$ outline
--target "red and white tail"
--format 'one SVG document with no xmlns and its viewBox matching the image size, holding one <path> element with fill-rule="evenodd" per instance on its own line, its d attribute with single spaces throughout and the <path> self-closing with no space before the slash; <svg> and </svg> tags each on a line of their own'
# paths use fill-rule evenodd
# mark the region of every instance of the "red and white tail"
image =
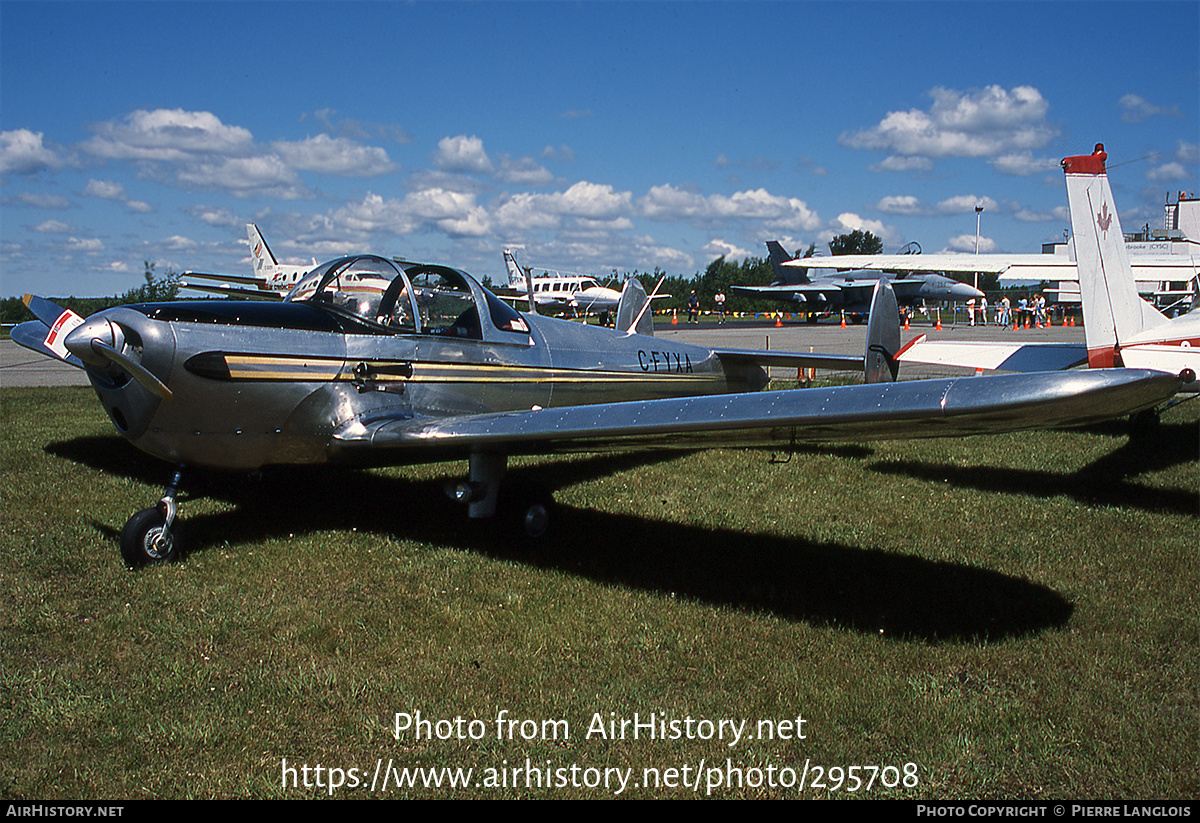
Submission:
<svg viewBox="0 0 1200 823">
<path fill-rule="evenodd" d="M 1170 321 L 1139 296 L 1107 175 L 1105 163 L 1107 157 L 1102 144 L 1097 144 L 1093 154 L 1063 158 L 1061 163 L 1065 176 L 1082 302 L 1089 367 L 1101 368 L 1123 365 L 1120 354 L 1123 343 L 1143 331 L 1165 324 Z"/>
<path fill-rule="evenodd" d="M 254 276 L 268 284 L 274 284 L 280 275 L 278 262 L 255 224 L 247 222 L 246 226 L 253 262 Z"/>
</svg>

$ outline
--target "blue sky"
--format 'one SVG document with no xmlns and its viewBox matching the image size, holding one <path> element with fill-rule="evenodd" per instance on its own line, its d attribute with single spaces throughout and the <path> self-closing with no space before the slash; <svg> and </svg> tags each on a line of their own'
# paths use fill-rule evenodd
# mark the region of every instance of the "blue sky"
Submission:
<svg viewBox="0 0 1200 823">
<path fill-rule="evenodd" d="M 4 2 L 0 11 L 0 294 L 113 294 L 141 284 L 144 260 L 175 271 L 250 272 L 244 225 L 256 221 L 279 258 L 295 263 L 363 250 L 449 264 L 502 280 L 502 248 L 516 247 L 525 265 L 604 274 L 656 268 L 689 277 L 717 257 L 764 256 L 768 238 L 798 249 L 859 227 L 881 235 L 889 252 L 914 239 L 927 251 L 974 249 L 976 204 L 982 204 L 982 251 L 1032 252 L 1063 235 L 1066 203 L 1058 160 L 1105 142 L 1122 223 L 1160 225 L 1166 195 L 1200 189 L 1200 4 L 1193 2 L 950 3 L 788 2 L 558 3 Z"/>
</svg>

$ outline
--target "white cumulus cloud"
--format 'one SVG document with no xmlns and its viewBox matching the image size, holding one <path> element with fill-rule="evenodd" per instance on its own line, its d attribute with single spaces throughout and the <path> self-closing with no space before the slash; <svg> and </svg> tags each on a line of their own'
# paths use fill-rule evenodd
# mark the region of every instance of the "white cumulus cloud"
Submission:
<svg viewBox="0 0 1200 823">
<path fill-rule="evenodd" d="M 137 110 L 119 122 L 110 121 L 94 126 L 95 136 L 84 142 L 83 149 L 92 155 L 112 159 L 179 161 L 197 155 L 239 156 L 249 153 L 254 145 L 250 130 L 225 124 L 212 112 L 159 109 L 151 111 Z"/>
<path fill-rule="evenodd" d="M 34 132 L 24 129 L 0 132 L 0 174 L 33 174 L 44 169 L 53 170 L 63 167 L 65 163 L 61 158 L 43 144 L 43 132 Z"/>
<path fill-rule="evenodd" d="M 938 87 L 928 92 L 934 101 L 928 110 L 891 111 L 874 127 L 841 135 L 838 142 L 849 147 L 888 152 L 905 157 L 937 158 L 953 156 L 962 157 L 994 157 L 1002 154 L 1034 149 L 1046 145 L 1056 132 L 1044 120 L 1050 105 L 1037 89 L 1030 86 L 1019 86 L 1009 90 L 993 85 L 980 90 L 966 92 Z"/>
<path fill-rule="evenodd" d="M 442 138 L 438 144 L 438 151 L 434 159 L 435 165 L 445 171 L 471 173 L 490 174 L 493 170 L 493 166 L 484 149 L 482 140 L 476 136 L 461 136 Z"/>
<path fill-rule="evenodd" d="M 366 146 L 347 138 L 321 134 L 302 141 L 294 142 L 278 141 L 271 145 L 286 164 L 296 169 L 346 176 L 374 176 L 391 172 L 396 169 L 383 148 Z"/>
</svg>

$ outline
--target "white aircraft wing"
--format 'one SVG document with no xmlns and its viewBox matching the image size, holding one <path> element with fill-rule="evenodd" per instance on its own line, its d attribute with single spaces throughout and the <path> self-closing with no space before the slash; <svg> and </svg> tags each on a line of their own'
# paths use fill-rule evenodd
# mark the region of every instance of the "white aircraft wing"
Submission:
<svg viewBox="0 0 1200 823">
<path fill-rule="evenodd" d="M 259 289 L 251 289 L 225 284 L 204 284 L 192 283 L 185 280 L 180 280 L 179 287 L 229 297 L 275 302 L 281 301 L 285 295 L 275 291 L 266 291 Z"/>
<path fill-rule="evenodd" d="M 1062 370 L 1087 363 L 1086 344 L 1041 342 L 1034 343 L 930 340 L 922 334 L 897 352 L 895 359 L 902 362 L 1024 373 Z"/>
<path fill-rule="evenodd" d="M 240 275 L 220 274 L 191 271 L 187 271 L 179 275 L 183 278 L 197 278 L 229 283 L 236 283 L 246 285 L 266 287 L 266 280 L 262 278 L 258 277 Z"/>
<path fill-rule="evenodd" d="M 805 258 L 789 261 L 782 265 L 816 269 L 848 270 L 854 269 L 902 272 L 920 272 L 993 273 L 1009 279 L 1038 280 L 1078 280 L 1076 262 L 1065 255 L 1035 254 L 960 254 L 936 253 L 915 255 L 846 255 Z M 1200 273 L 1200 257 L 1191 255 L 1136 255 L 1130 257 L 1135 277 L 1144 280 L 1188 280 Z"/>
<path fill-rule="evenodd" d="M 1061 277 L 1064 271 L 1074 272 L 1075 262 L 1066 257 L 1036 254 L 1010 255 L 929 254 L 889 255 L 843 255 L 803 258 L 790 261 L 783 265 L 815 269 L 828 269 L 843 270 L 852 269 L 905 272 L 947 272 L 970 273 L 974 272 L 1004 274 L 1032 279 L 1053 279 Z M 1020 269 L 1020 275 L 1013 274 L 1012 269 Z"/>
</svg>

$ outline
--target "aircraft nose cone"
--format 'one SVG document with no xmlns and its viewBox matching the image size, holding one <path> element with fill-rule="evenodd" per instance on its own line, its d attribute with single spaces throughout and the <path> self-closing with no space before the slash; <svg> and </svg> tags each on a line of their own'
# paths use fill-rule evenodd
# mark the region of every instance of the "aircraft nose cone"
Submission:
<svg viewBox="0 0 1200 823">
<path fill-rule="evenodd" d="M 68 334 L 63 343 L 68 350 L 86 364 L 99 367 L 105 366 L 109 360 L 92 349 L 92 341 L 96 340 L 119 351 L 124 347 L 124 335 L 120 327 L 103 317 L 94 316 L 86 320 Z"/>
<path fill-rule="evenodd" d="M 985 296 L 983 292 L 966 283 L 958 283 L 951 288 L 950 293 L 953 298 L 960 300 L 979 299 Z"/>
</svg>

